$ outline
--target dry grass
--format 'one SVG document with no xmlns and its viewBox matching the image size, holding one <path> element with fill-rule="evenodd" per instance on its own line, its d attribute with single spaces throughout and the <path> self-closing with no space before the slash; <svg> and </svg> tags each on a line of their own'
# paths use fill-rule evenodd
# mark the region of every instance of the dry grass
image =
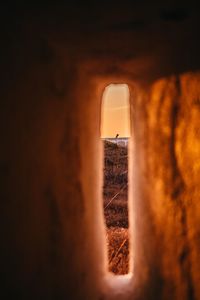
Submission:
<svg viewBox="0 0 200 300">
<path fill-rule="evenodd" d="M 107 229 L 107 241 L 108 247 L 109 267 L 109 271 L 115 274 L 120 275 L 128 273 L 129 249 L 128 224 L 128 211 L 127 194 L 128 190 L 127 179 L 127 171 L 128 167 L 127 162 L 127 148 L 118 146 L 112 143 L 106 141 L 104 144 L 104 187 L 103 191 L 104 195 L 104 213 Z"/>
<path fill-rule="evenodd" d="M 106 224 L 108 228 L 113 227 L 119 227 L 128 228 L 128 215 L 127 198 L 123 196 L 122 198 L 120 194 L 111 202 L 110 202 L 112 198 L 104 198 L 104 213 Z"/>
<path fill-rule="evenodd" d="M 114 227 L 109 227 L 111 228 L 107 228 L 107 243 L 108 247 L 109 267 L 109 271 L 115 273 L 113 274 L 121 275 L 126 274 L 128 273 L 129 257 L 129 244 L 128 229 L 124 228 Z"/>
</svg>

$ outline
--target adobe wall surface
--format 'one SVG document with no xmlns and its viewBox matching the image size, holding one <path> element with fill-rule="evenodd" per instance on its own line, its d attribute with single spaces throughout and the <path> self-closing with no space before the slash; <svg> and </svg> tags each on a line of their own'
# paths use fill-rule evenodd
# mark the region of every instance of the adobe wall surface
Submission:
<svg viewBox="0 0 200 300">
<path fill-rule="evenodd" d="M 120 5 L 111 19 L 96 7 L 94 16 L 85 8 L 77 10 L 72 6 L 64 11 L 62 6 L 47 10 L 38 8 L 17 10 L 17 14 L 2 10 L 1 22 L 8 25 L 1 28 L 5 43 L 1 50 L 1 102 L 0 121 L 1 125 L 0 174 L 1 189 L 0 228 L 1 238 L 0 260 L 2 283 L 1 293 L 7 295 L 5 299 L 68 299 L 109 300 L 125 299 L 129 300 L 174 299 L 200 299 L 200 255 L 199 225 L 200 209 L 199 205 L 200 149 L 199 129 L 200 117 L 200 81 L 199 46 L 196 40 L 198 14 L 192 4 L 187 18 L 183 12 L 181 24 L 177 19 L 169 21 L 157 19 L 156 14 L 165 8 L 155 4 L 145 12 L 137 3 L 137 15 L 128 6 L 125 10 L 129 17 L 121 18 Z M 102 145 L 100 139 L 100 117 L 101 99 L 104 87 L 112 82 L 127 82 L 131 91 L 131 111 L 133 139 L 130 154 L 130 217 L 130 229 L 133 239 L 134 277 L 127 282 L 120 278 L 115 282 L 105 280 L 106 253 L 101 194 L 102 176 Z M 138 26 L 138 16 L 144 20 L 144 26 Z M 179 52 L 184 45 L 185 51 Z M 94 27 L 90 26 L 93 19 Z"/>
<path fill-rule="evenodd" d="M 143 290 L 146 299 L 151 299 L 150 295 L 152 292 L 152 299 L 200 299 L 198 282 L 200 274 L 199 262 L 199 227 L 198 223 L 199 215 L 199 207 L 198 203 L 199 187 L 197 183 L 200 174 L 199 163 L 199 100 L 199 73 L 188 73 L 177 77 L 173 76 L 154 83 L 149 92 L 144 94 L 139 103 L 136 102 L 135 113 L 135 135 L 136 175 L 136 192 L 135 205 L 138 232 L 136 241 L 138 246 L 135 261 L 135 272 L 141 274 L 141 283 L 144 279 L 145 288 Z M 149 289 L 146 290 L 146 283 Z"/>
</svg>

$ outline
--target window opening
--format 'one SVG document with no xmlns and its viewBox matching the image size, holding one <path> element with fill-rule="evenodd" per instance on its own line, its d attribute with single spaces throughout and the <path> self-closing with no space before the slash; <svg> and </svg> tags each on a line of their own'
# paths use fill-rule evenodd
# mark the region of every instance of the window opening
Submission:
<svg viewBox="0 0 200 300">
<path fill-rule="evenodd" d="M 126 84 L 111 84 L 106 87 L 103 94 L 101 112 L 101 136 L 104 148 L 104 160 L 103 177 L 104 179 L 102 193 L 104 211 L 104 215 L 106 227 L 106 236 L 108 256 L 108 271 L 118 275 L 128 274 L 129 270 L 129 238 L 128 203 L 128 148 L 130 133 L 130 99 L 129 89 Z"/>
</svg>

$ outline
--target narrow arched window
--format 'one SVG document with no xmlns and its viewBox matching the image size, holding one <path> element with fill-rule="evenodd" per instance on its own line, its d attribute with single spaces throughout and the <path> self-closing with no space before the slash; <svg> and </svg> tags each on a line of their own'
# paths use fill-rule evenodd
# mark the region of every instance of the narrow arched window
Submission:
<svg viewBox="0 0 200 300">
<path fill-rule="evenodd" d="M 107 247 L 108 255 L 108 271 L 118 275 L 127 274 L 129 271 L 129 231 L 128 208 L 128 155 L 130 132 L 130 92 L 127 84 L 110 84 L 105 89 L 103 94 L 101 112 L 101 137 L 103 141 L 104 151 L 103 186 L 102 191 L 102 195 L 106 228 Z"/>
</svg>

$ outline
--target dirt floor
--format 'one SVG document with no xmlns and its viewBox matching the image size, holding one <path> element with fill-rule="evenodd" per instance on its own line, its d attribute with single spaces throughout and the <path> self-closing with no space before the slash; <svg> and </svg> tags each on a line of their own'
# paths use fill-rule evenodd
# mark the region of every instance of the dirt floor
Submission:
<svg viewBox="0 0 200 300">
<path fill-rule="evenodd" d="M 109 271 L 117 275 L 128 274 L 129 247 L 128 224 L 128 208 L 127 204 L 128 184 L 128 170 L 127 147 L 117 146 L 117 145 L 107 141 L 104 141 L 104 187 L 103 191 L 104 195 L 104 213 L 107 229 L 107 241 L 108 247 L 109 267 Z"/>
</svg>

